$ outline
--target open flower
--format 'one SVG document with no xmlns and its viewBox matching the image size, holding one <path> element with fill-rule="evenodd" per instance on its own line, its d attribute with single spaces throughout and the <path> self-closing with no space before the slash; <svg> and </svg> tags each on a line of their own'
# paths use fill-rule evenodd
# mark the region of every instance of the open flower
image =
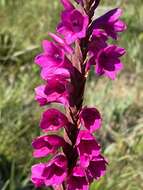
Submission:
<svg viewBox="0 0 143 190">
<path fill-rule="evenodd" d="M 37 158 L 44 157 L 48 155 L 48 154 L 52 154 L 56 152 L 58 148 L 61 148 L 59 147 L 64 146 L 65 142 L 63 138 L 56 135 L 45 135 L 47 136 L 43 136 L 37 137 L 37 138 L 33 140 L 32 145 L 34 149 L 33 156 Z"/>
<path fill-rule="evenodd" d="M 59 75 L 65 78 L 70 78 L 71 62 L 67 59 L 66 54 L 72 53 L 73 50 L 72 49 L 69 45 L 66 44 L 65 40 L 64 40 L 57 35 L 50 33 L 48 34 L 53 38 L 55 42 L 51 42 L 47 40 L 44 40 L 42 43 L 43 48 L 44 52 L 36 56 L 35 61 L 35 63 L 39 65 L 41 68 L 41 78 L 47 81 L 48 80 L 55 76 Z"/>
<path fill-rule="evenodd" d="M 42 117 L 40 123 L 40 128 L 41 128 L 45 131 L 54 131 L 58 130 L 62 127 L 67 125 L 68 121 L 67 117 L 61 112 L 58 110 L 54 108 L 51 108 L 47 110 L 42 114 Z"/>
<path fill-rule="evenodd" d="M 42 68 L 41 73 L 41 78 L 46 81 L 48 81 L 53 78 L 56 77 L 56 78 L 59 77 L 59 78 L 61 77 L 67 79 L 71 78 L 70 77 L 70 69 L 62 67 L 56 66 L 52 66 L 50 67 L 46 67 Z"/>
<path fill-rule="evenodd" d="M 99 75 L 103 75 L 103 74 L 112 79 L 113 80 L 115 79 L 116 75 L 123 67 L 123 65 L 119 59 L 119 57 L 121 57 L 125 52 L 125 50 L 124 49 L 119 47 L 115 45 L 110 45 L 100 51 L 98 54 L 96 64 L 97 62 L 96 67 L 95 69 L 97 74 Z"/>
<path fill-rule="evenodd" d="M 89 186 L 86 176 L 84 169 L 78 166 L 74 167 L 74 168 L 71 175 L 68 177 L 67 182 L 67 190 L 88 190 L 89 188 Z"/>
<path fill-rule="evenodd" d="M 107 43 L 108 37 L 106 33 L 101 29 L 97 29 L 93 30 L 93 32 L 91 38 L 89 42 L 88 48 L 89 52 L 88 50 L 89 54 L 89 58 L 86 64 L 86 70 L 88 71 L 90 69 L 91 65 L 96 65 L 96 59 L 99 52 L 101 50 L 107 46 L 108 45 Z"/>
<path fill-rule="evenodd" d="M 37 56 L 36 55 L 35 62 L 35 63 L 39 65 L 39 66 L 43 68 L 43 67 L 47 67 L 56 66 L 56 65 L 61 66 L 64 62 L 64 58 L 65 54 L 63 49 L 59 48 L 59 47 L 56 43 L 48 41 L 49 40 L 44 40 L 42 43 L 43 48 L 44 52 L 41 54 Z"/>
<path fill-rule="evenodd" d="M 45 105 L 49 103 L 60 103 L 66 105 L 72 104 L 72 100 L 71 99 L 70 94 L 72 90 L 72 87 L 69 81 L 66 80 L 61 76 L 56 77 L 55 75 L 55 78 L 49 79 L 47 85 L 42 85 L 35 88 L 35 92 L 36 94 L 35 98 L 39 103 L 41 106 Z"/>
<path fill-rule="evenodd" d="M 113 9 L 102 16 L 98 18 L 94 21 L 94 28 L 100 28 L 104 29 L 106 33 L 114 39 L 117 39 L 117 33 L 126 30 L 126 26 L 124 22 L 120 20 L 119 19 L 119 18 L 122 14 L 122 10 L 118 8 L 114 9 Z"/>
<path fill-rule="evenodd" d="M 66 158 L 63 154 L 59 154 L 57 155 L 47 164 L 45 169 L 44 170 L 42 175 L 45 179 L 45 181 L 44 181 L 46 186 L 55 185 L 57 185 L 62 184 L 62 183 L 67 175 L 67 162 Z"/>
<path fill-rule="evenodd" d="M 83 167 L 87 167 L 94 156 L 98 156 L 100 153 L 100 147 L 99 145 L 93 136 L 94 135 L 91 135 L 88 131 L 84 130 L 83 130 L 79 132 L 77 139 L 76 144 L 80 159 L 80 165 Z"/>
<path fill-rule="evenodd" d="M 107 35 L 103 30 L 99 29 L 94 29 L 96 30 L 93 30 L 92 36 L 90 40 L 88 50 L 89 48 L 89 53 L 92 55 L 97 56 L 98 52 L 102 49 L 106 47 L 107 45 L 108 36 Z"/>
<path fill-rule="evenodd" d="M 65 10 L 62 12 L 61 19 L 62 19 L 60 24 L 58 25 L 57 30 L 60 34 L 64 35 L 65 39 L 68 44 L 70 44 L 77 40 L 78 39 L 85 37 L 86 33 L 86 31 L 88 24 L 88 17 L 85 13 L 80 11 L 76 9 L 71 7 L 70 8 L 66 8 L 69 6 L 65 6 Z"/>
<path fill-rule="evenodd" d="M 43 106 L 47 104 L 48 102 L 48 98 L 44 91 L 45 91 L 46 85 L 41 85 L 35 88 L 35 100 L 40 104 L 38 105 Z"/>
<path fill-rule="evenodd" d="M 57 42 L 60 47 L 64 49 L 64 51 L 70 54 L 74 51 L 73 50 L 71 46 L 66 43 L 65 39 L 62 39 L 60 36 L 53 33 L 49 33 L 49 36 L 52 37 L 55 42 Z"/>
<path fill-rule="evenodd" d="M 40 186 L 44 185 L 44 181 L 45 177 L 43 176 L 42 175 L 44 170 L 46 166 L 46 164 L 42 163 L 38 163 L 40 164 L 36 164 L 32 166 L 31 171 L 32 175 L 31 173 L 31 180 L 33 184 L 37 187 L 42 187 Z"/>
<path fill-rule="evenodd" d="M 53 78 L 49 80 L 48 79 L 48 84 L 46 86 L 45 91 L 44 91 L 47 96 L 48 102 L 50 103 L 55 102 L 60 103 L 64 105 L 69 105 L 71 103 L 71 99 L 70 94 L 72 90 L 72 87 L 69 81 L 68 81 L 62 77 L 56 77 L 55 75 L 55 78 Z"/>
<path fill-rule="evenodd" d="M 95 131 L 99 128 L 101 127 L 101 117 L 99 111 L 95 108 L 90 108 L 87 107 L 83 108 L 80 114 L 80 120 L 84 127 L 88 129 L 91 133 Z"/>
<path fill-rule="evenodd" d="M 63 154 L 59 154 L 53 158 L 49 163 L 46 163 L 42 164 L 42 163 L 32 166 L 32 171 L 31 180 L 37 188 L 43 185 L 49 186 L 52 185 L 57 185 L 61 184 L 64 180 L 67 174 L 67 161 L 64 155 Z"/>
<path fill-rule="evenodd" d="M 89 178 L 89 182 L 91 182 L 95 179 L 97 180 L 101 177 L 105 175 L 107 162 L 103 156 L 102 155 L 98 155 L 100 156 L 95 157 L 91 160 L 89 165 L 87 169 L 86 169 L 88 180 Z"/>
</svg>

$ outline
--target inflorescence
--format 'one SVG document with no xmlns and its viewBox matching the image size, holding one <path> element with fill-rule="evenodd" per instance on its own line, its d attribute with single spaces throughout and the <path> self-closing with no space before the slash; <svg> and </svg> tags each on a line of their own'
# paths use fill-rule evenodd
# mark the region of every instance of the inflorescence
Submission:
<svg viewBox="0 0 143 190">
<path fill-rule="evenodd" d="M 95 18 L 94 13 L 99 4 L 100 0 L 77 0 L 73 3 L 69 0 L 60 0 L 64 8 L 61 14 L 61 20 L 57 27 L 57 34 L 49 33 L 49 35 L 52 39 L 52 41 L 45 40 L 42 42 L 43 52 L 35 57 L 35 63 L 41 67 L 41 78 L 46 82 L 35 89 L 36 96 L 35 97 L 36 101 L 42 106 L 48 105 L 52 103 L 60 103 L 65 109 L 65 114 L 55 108 L 48 108 L 42 115 L 40 123 L 40 128 L 45 135 L 40 136 L 33 140 L 32 145 L 34 149 L 33 156 L 36 158 L 40 158 L 50 156 L 51 160 L 45 163 L 39 163 L 33 166 L 32 167 L 32 172 L 31 179 L 36 187 L 44 186 L 48 186 L 56 190 L 88 190 L 91 183 L 104 175 L 106 171 L 107 161 L 101 153 L 101 147 L 93 135 L 101 126 L 102 119 L 100 113 L 96 108 L 92 107 L 83 106 L 84 91 L 87 77 L 91 67 L 95 67 L 95 73 L 99 76 L 104 76 L 115 80 L 117 73 L 124 67 L 119 58 L 125 53 L 124 49 L 116 45 L 109 44 L 108 40 L 112 37 L 113 41 L 118 39 L 118 33 L 124 31 L 126 27 L 125 23 L 118 18 L 122 15 L 122 10 L 118 8 L 111 10 L 99 18 Z M 55 133 L 64 134 L 60 136 Z"/>
</svg>

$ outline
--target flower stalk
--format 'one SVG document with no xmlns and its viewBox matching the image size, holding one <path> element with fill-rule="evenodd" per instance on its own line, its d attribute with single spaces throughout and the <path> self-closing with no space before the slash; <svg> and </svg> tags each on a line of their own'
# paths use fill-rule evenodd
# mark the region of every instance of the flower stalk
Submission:
<svg viewBox="0 0 143 190">
<path fill-rule="evenodd" d="M 32 145 L 34 149 L 33 156 L 38 159 L 50 155 L 54 156 L 49 162 L 35 164 L 32 168 L 31 180 L 36 187 L 44 186 L 51 187 L 55 190 L 88 190 L 94 180 L 98 180 L 105 175 L 107 165 L 107 161 L 103 156 L 101 152 L 101 147 L 94 136 L 93 133 L 100 129 L 102 122 L 101 113 L 96 109 L 98 108 L 83 106 L 84 95 L 86 80 L 90 71 L 91 67 L 95 67 L 95 73 L 99 76 L 104 76 L 114 80 L 119 71 L 124 67 L 119 58 L 126 52 L 123 48 L 108 43 L 108 38 L 118 39 L 118 33 L 123 31 L 126 29 L 126 25 L 119 18 L 122 13 L 121 9 L 117 8 L 110 11 L 98 18 L 93 19 L 94 13 L 100 2 L 100 0 L 75 0 L 77 4 L 76 8 L 70 0 L 60 0 L 64 8 L 61 14 L 61 20 L 57 27 L 57 34 L 49 33 L 52 41 L 45 40 L 42 42 L 43 52 L 35 57 L 35 63 L 41 67 L 41 77 L 45 83 L 35 88 L 35 99 L 41 107 L 49 104 L 56 103 L 60 104 L 64 107 L 65 113 L 62 112 L 55 108 L 48 108 L 42 115 L 40 123 L 40 129 L 45 134 L 33 140 Z M 59 135 L 62 130 L 63 137 Z"/>
</svg>

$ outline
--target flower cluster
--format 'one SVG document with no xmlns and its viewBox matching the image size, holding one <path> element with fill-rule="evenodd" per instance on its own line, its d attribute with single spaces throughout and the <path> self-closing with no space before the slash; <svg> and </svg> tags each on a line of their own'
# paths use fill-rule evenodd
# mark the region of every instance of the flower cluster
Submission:
<svg viewBox="0 0 143 190">
<path fill-rule="evenodd" d="M 102 75 L 115 80 L 117 73 L 124 67 L 119 58 L 126 52 L 123 48 L 108 43 L 108 39 L 112 37 L 113 41 L 118 39 L 118 33 L 123 31 L 126 29 L 126 25 L 119 18 L 122 13 L 121 9 L 117 8 L 110 11 L 98 18 L 94 18 L 94 12 L 99 4 L 100 0 L 90 0 L 86 1 L 80 0 L 74 0 L 77 4 L 77 8 L 72 4 L 70 0 L 61 0 L 64 9 L 61 15 L 61 20 L 57 27 L 57 34 L 49 33 L 49 35 L 52 39 L 52 41 L 45 40 L 42 42 L 43 52 L 35 57 L 35 63 L 41 67 L 41 77 L 44 81 L 44 83 L 35 89 L 35 98 L 41 107 L 53 103 L 57 103 L 63 105 L 65 109 L 65 114 L 55 108 L 48 108 L 42 115 L 40 123 L 40 127 L 44 134 L 33 140 L 32 145 L 34 149 L 33 156 L 36 158 L 48 157 L 50 154 L 51 160 L 45 163 L 39 163 L 33 166 L 32 167 L 32 172 L 31 179 L 36 187 L 45 186 L 50 186 L 54 189 L 75 190 L 88 190 L 91 183 L 104 175 L 106 171 L 107 161 L 101 153 L 101 147 L 93 135 L 101 126 L 102 119 L 98 110 L 92 107 L 82 106 L 86 79 L 91 67 L 94 66 L 96 75 Z M 64 133 L 63 138 L 55 133 L 62 134 Z"/>
</svg>

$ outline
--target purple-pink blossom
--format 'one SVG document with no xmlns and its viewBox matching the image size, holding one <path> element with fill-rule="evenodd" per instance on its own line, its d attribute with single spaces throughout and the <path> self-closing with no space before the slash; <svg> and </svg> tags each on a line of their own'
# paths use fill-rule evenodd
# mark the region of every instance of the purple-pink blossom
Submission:
<svg viewBox="0 0 143 190">
<path fill-rule="evenodd" d="M 70 94 L 72 91 L 72 86 L 69 81 L 68 81 L 62 77 L 55 77 L 53 78 L 49 80 L 48 79 L 48 83 L 45 88 L 44 92 L 46 95 L 48 100 L 48 104 L 49 103 L 55 102 L 60 103 L 65 105 L 69 105 L 71 102 Z"/>
<path fill-rule="evenodd" d="M 56 155 L 49 163 L 42 164 L 42 163 L 32 166 L 32 172 L 31 179 L 33 183 L 34 183 L 36 187 L 41 187 L 43 185 L 48 186 L 53 185 L 57 185 L 61 184 L 64 180 L 67 174 L 67 161 L 64 155 L 60 154 Z"/>
<path fill-rule="evenodd" d="M 57 44 L 53 42 L 47 41 L 49 40 L 44 40 L 42 43 L 42 45 L 44 52 L 41 54 L 37 56 L 36 55 L 35 62 L 35 63 L 39 65 L 39 66 L 43 68 L 43 67 L 47 67 L 56 66 L 56 65 L 61 66 L 63 64 L 64 60 L 64 55 L 65 57 L 64 50 L 60 48 L 59 48 Z"/>
<path fill-rule="evenodd" d="M 108 36 L 107 35 L 103 30 L 99 29 L 97 29 L 93 30 L 93 31 L 91 39 L 89 43 L 89 53 L 92 55 L 97 56 L 98 52 L 102 49 L 106 47 L 107 45 Z"/>
<path fill-rule="evenodd" d="M 70 76 L 70 63 L 67 58 L 65 54 L 66 53 L 72 53 L 72 48 L 66 44 L 66 43 L 60 36 L 50 33 L 48 34 L 52 37 L 55 42 L 47 41 L 49 40 L 44 40 L 42 43 L 43 50 L 44 52 L 36 56 L 35 61 L 35 63 L 39 65 L 41 68 L 41 78 L 47 81 L 48 80 L 56 76 L 61 76 L 65 78 L 69 78 Z"/>
<path fill-rule="evenodd" d="M 101 116 L 99 112 L 96 108 L 90 108 L 87 107 L 83 108 L 80 114 L 80 118 L 81 122 L 85 128 L 89 130 L 91 133 L 95 131 L 101 127 Z"/>
<path fill-rule="evenodd" d="M 99 28 L 104 29 L 107 34 L 108 35 L 112 37 L 113 39 L 117 39 L 118 33 L 119 32 L 124 32 L 122 31 L 126 30 L 126 24 L 121 20 L 119 18 L 122 14 L 122 10 L 118 8 L 114 9 L 113 9 L 108 12 L 102 16 L 98 18 L 94 21 L 94 28 Z"/>
<path fill-rule="evenodd" d="M 64 79 L 69 79 L 70 77 L 70 70 L 67 68 L 60 67 L 54 66 L 50 67 L 45 67 L 41 69 L 41 74 L 40 74 L 42 79 L 46 81 L 47 81 L 55 77 L 56 75 L 56 79 L 58 77 L 66 78 Z"/>
<path fill-rule="evenodd" d="M 93 135 L 91 135 L 88 131 L 84 130 L 81 130 L 78 135 L 77 139 L 76 144 L 78 151 L 80 159 L 80 165 L 83 167 L 88 167 L 89 164 L 93 157 L 98 156 L 100 153 L 100 146 Z"/>
<path fill-rule="evenodd" d="M 46 104 L 55 102 L 56 103 L 60 103 L 66 105 L 68 105 L 72 103 L 72 100 L 70 96 L 70 93 L 72 93 L 72 87 L 70 83 L 70 82 L 63 78 L 64 77 L 60 75 L 60 76 L 53 78 L 49 79 L 47 85 L 42 85 L 35 88 L 35 98 L 41 106 L 46 105 Z M 60 79 L 62 80 L 59 80 Z"/>
<path fill-rule="evenodd" d="M 61 17 L 61 21 L 58 26 L 57 29 L 58 32 L 64 36 L 67 43 L 70 44 L 74 42 L 78 39 L 84 38 L 85 37 L 88 24 L 88 17 L 84 11 L 80 11 L 72 6 L 71 7 L 68 1 L 64 1 L 63 6 L 64 4 L 65 9 L 62 13 Z"/>
<path fill-rule="evenodd" d="M 86 170 L 88 179 L 89 179 L 89 182 L 91 182 L 95 179 L 98 180 L 103 176 L 105 175 L 107 164 L 107 160 L 105 160 L 105 159 L 102 155 L 98 155 L 100 156 L 95 157 L 91 160 L 89 165 Z"/>
<path fill-rule="evenodd" d="M 46 186 L 54 185 L 58 185 L 62 183 L 67 175 L 67 160 L 65 156 L 61 154 L 60 154 L 58 155 L 57 155 L 47 164 L 45 169 L 43 173 L 44 178 L 45 176 L 45 181 L 44 181 Z"/>
<path fill-rule="evenodd" d="M 51 108 L 47 110 L 42 114 L 42 117 L 40 123 L 40 128 L 44 130 L 45 131 L 55 131 L 60 129 L 68 124 L 68 120 L 67 118 L 63 113 L 58 110 L 54 108 Z"/>
<path fill-rule="evenodd" d="M 48 99 L 44 91 L 45 91 L 45 89 L 46 85 L 41 85 L 35 88 L 35 100 L 40 104 L 38 105 L 43 106 L 47 104 L 48 103 Z"/>
<path fill-rule="evenodd" d="M 44 181 L 45 177 L 42 175 L 44 170 L 46 166 L 46 164 L 42 163 L 38 163 L 40 164 L 36 164 L 32 166 L 31 171 L 32 175 L 31 173 L 31 180 L 36 187 L 42 187 L 40 186 L 44 185 Z"/>
<path fill-rule="evenodd" d="M 82 167 L 78 166 L 74 167 L 74 168 L 70 176 L 68 177 L 67 182 L 68 186 L 67 184 L 67 190 L 88 190 L 89 188 L 89 186 L 85 171 Z"/>
<path fill-rule="evenodd" d="M 64 139 L 59 136 L 55 135 L 44 135 L 46 136 L 41 136 L 33 140 L 32 145 L 34 149 L 33 156 L 37 158 L 44 157 L 48 155 L 49 154 L 54 154 L 57 150 L 59 148 L 63 146 L 64 146 L 65 142 Z"/>
<path fill-rule="evenodd" d="M 49 32 L 49 36 L 56 42 L 57 42 L 60 47 L 66 52 L 69 54 L 71 54 L 73 52 L 73 48 L 69 45 L 66 43 L 65 39 L 62 39 L 59 35 L 52 33 Z"/>
<path fill-rule="evenodd" d="M 97 74 L 99 75 L 103 75 L 103 74 L 108 77 L 112 79 L 113 80 L 114 80 L 117 74 L 121 69 L 122 71 L 123 65 L 119 58 L 120 57 L 125 53 L 125 51 L 124 49 L 119 47 L 115 45 L 110 45 L 100 51 L 97 56 L 96 64 L 96 68 L 95 69 Z"/>
</svg>

